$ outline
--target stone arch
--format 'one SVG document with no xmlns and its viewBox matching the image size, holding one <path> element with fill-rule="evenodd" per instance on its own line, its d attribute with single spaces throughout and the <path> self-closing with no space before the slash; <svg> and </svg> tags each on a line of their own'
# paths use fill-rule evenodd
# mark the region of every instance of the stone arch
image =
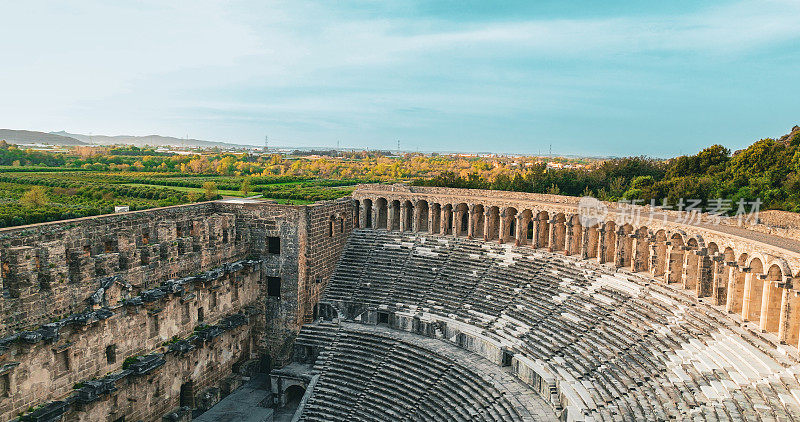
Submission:
<svg viewBox="0 0 800 422">
<path fill-rule="evenodd" d="M 485 213 L 484 206 L 481 204 L 472 205 L 470 226 L 472 229 L 472 236 L 476 238 L 483 238 L 484 229 L 485 225 Z"/>
<path fill-rule="evenodd" d="M 503 210 L 501 218 L 500 239 L 500 243 L 501 243 L 513 240 L 516 227 L 516 218 L 517 212 L 516 208 L 512 207 L 508 207 Z"/>
<path fill-rule="evenodd" d="M 519 214 L 518 223 L 522 225 L 520 227 L 521 233 L 519 239 L 519 245 L 531 245 L 535 244 L 533 237 L 535 236 L 533 213 L 530 209 L 525 209 Z"/>
<path fill-rule="evenodd" d="M 400 230 L 401 209 L 401 204 L 399 200 L 393 200 L 389 205 L 389 225 L 387 226 L 389 230 L 396 231 Z"/>
<path fill-rule="evenodd" d="M 334 215 L 330 215 L 328 219 L 326 229 L 326 233 L 328 237 L 332 237 L 338 230 L 336 230 L 336 218 Z"/>
<path fill-rule="evenodd" d="M 549 245 L 549 229 L 550 231 L 549 213 L 543 210 L 537 213 L 536 224 L 536 239 L 533 245 L 538 248 L 547 248 Z"/>
<path fill-rule="evenodd" d="M 757 257 L 751 257 L 747 266 L 748 272 L 745 278 L 745 287 L 742 314 L 743 320 L 758 323 L 761 317 L 761 308 L 764 288 L 763 261 Z"/>
<path fill-rule="evenodd" d="M 730 274 L 736 259 L 735 257 L 735 253 L 732 248 L 727 247 L 722 251 L 718 253 L 719 257 L 716 263 L 714 287 L 715 288 L 715 292 L 714 296 L 716 305 L 727 305 L 727 299 L 730 289 Z"/>
<path fill-rule="evenodd" d="M 414 222 L 412 228 L 413 231 L 418 232 L 429 232 L 430 208 L 428 202 L 424 200 L 418 200 L 414 207 L 415 214 L 414 215 Z"/>
<path fill-rule="evenodd" d="M 599 250 L 600 244 L 600 228 L 599 223 L 591 226 L 586 229 L 586 238 L 584 241 L 586 245 L 586 258 L 597 258 Z"/>
<path fill-rule="evenodd" d="M 764 293 L 762 299 L 760 328 L 765 331 L 773 333 L 778 333 L 781 308 L 781 302 L 783 289 L 779 286 L 783 281 L 783 269 L 777 264 L 772 264 L 765 273 L 766 277 L 763 288 Z"/>
<path fill-rule="evenodd" d="M 666 277 L 665 281 L 668 283 L 678 283 L 682 281 L 684 258 L 684 245 L 683 236 L 679 233 L 674 233 L 670 236 L 669 243 L 669 249 L 668 247 L 669 256 Z"/>
<path fill-rule="evenodd" d="M 367 228 L 373 228 L 373 204 L 371 199 L 364 199 L 363 204 L 363 217 L 360 221 L 360 226 Z"/>
<path fill-rule="evenodd" d="M 748 261 L 748 253 L 742 253 L 736 261 L 730 275 L 729 284 L 728 296 L 726 308 L 730 312 L 741 315 L 743 306 L 746 273 L 745 269 Z"/>
<path fill-rule="evenodd" d="M 353 214 L 354 227 L 361 227 L 361 216 L 362 210 L 361 201 L 357 200 L 353 200 L 354 206 L 354 216 Z"/>
<path fill-rule="evenodd" d="M 486 224 L 487 228 L 485 238 L 487 240 L 495 240 L 499 239 L 500 221 L 500 214 L 499 207 L 495 206 L 490 206 L 488 209 Z"/>
<path fill-rule="evenodd" d="M 430 223 L 429 224 L 429 233 L 441 233 L 441 205 L 438 203 L 434 203 L 430 205 L 429 214 Z"/>
<path fill-rule="evenodd" d="M 689 237 L 686 242 L 686 246 L 684 252 L 684 261 L 683 265 L 684 271 L 682 278 L 684 289 L 693 290 L 697 290 L 700 272 L 700 264 L 699 260 L 702 258 L 699 250 L 699 241 L 694 237 Z"/>
<path fill-rule="evenodd" d="M 567 234 L 568 234 L 568 242 L 567 255 L 576 255 L 580 253 L 581 246 L 583 239 L 583 228 L 581 222 L 580 215 L 574 214 L 569 219 L 570 223 Z"/>
<path fill-rule="evenodd" d="M 601 263 L 609 262 L 614 263 L 616 248 L 616 230 L 617 226 L 614 221 L 607 221 L 604 225 L 603 234 L 602 252 L 599 261 Z"/>
<path fill-rule="evenodd" d="M 446 204 L 442 206 L 441 221 L 441 234 L 446 235 L 453 234 L 452 230 L 453 226 L 453 206 L 450 204 Z"/>
<path fill-rule="evenodd" d="M 380 197 L 375 202 L 376 213 L 375 214 L 376 222 L 374 226 L 377 229 L 388 229 L 388 201 L 384 198 Z"/>
<path fill-rule="evenodd" d="M 413 203 L 409 199 L 403 202 L 401 209 L 401 218 L 400 231 L 413 231 L 414 223 L 415 208 Z"/>
<path fill-rule="evenodd" d="M 653 242 L 652 246 L 653 252 L 651 268 L 651 274 L 655 277 L 664 277 L 667 271 L 668 255 L 668 244 L 666 231 L 662 229 L 657 231 L 653 237 Z"/>
<path fill-rule="evenodd" d="M 649 271 L 650 267 L 650 261 L 649 257 L 650 251 L 650 237 L 648 233 L 648 229 L 645 225 L 636 230 L 634 236 L 635 240 L 635 244 L 631 266 L 632 271 L 639 272 Z"/>
<path fill-rule="evenodd" d="M 631 267 L 633 258 L 633 228 L 631 224 L 627 223 L 617 229 L 617 251 L 616 256 L 617 256 L 615 264 L 618 267 Z"/>
<path fill-rule="evenodd" d="M 466 236 L 468 232 L 469 228 L 469 206 L 465 203 L 458 203 L 454 209 L 454 229 L 453 234 L 456 236 Z"/>
<path fill-rule="evenodd" d="M 700 280 L 700 285 L 698 289 L 698 294 L 700 297 L 711 296 L 713 304 L 718 304 L 717 293 L 719 286 L 718 282 L 719 274 L 719 269 L 722 264 L 720 259 L 719 246 L 713 241 L 708 243 L 705 249 L 706 254 L 703 257 L 703 265 L 701 269 Z"/>
<path fill-rule="evenodd" d="M 561 252 L 565 251 L 566 241 L 566 218 L 564 213 L 557 213 L 553 219 L 551 228 L 552 232 L 551 237 L 552 241 L 550 246 L 550 250 L 556 252 Z"/>
</svg>

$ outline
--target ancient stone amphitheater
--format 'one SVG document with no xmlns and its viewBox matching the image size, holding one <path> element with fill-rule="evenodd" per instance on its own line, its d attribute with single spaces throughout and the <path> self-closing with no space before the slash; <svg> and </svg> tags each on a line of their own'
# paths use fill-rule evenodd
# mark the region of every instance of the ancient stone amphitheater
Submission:
<svg viewBox="0 0 800 422">
<path fill-rule="evenodd" d="M 638 209 L 638 218 L 611 203 L 595 222 L 580 218 L 578 198 L 534 194 L 363 184 L 350 198 L 307 206 L 287 206 L 247 200 L 223 201 L 10 229 L 0 231 L 4 314 L 0 344 L 0 419 L 51 420 L 205 420 L 202 413 L 256 374 L 269 372 L 270 397 L 258 405 L 275 408 L 259 420 L 358 421 L 415 420 L 800 420 L 800 298 L 793 284 L 800 268 L 800 242 L 784 229 L 701 216 L 696 220 L 677 213 Z"/>
</svg>

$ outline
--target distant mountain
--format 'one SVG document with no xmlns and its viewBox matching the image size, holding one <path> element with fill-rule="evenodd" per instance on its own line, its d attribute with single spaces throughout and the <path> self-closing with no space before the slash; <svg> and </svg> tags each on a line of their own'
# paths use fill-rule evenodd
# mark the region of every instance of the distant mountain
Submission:
<svg viewBox="0 0 800 422">
<path fill-rule="evenodd" d="M 120 135 L 116 136 L 75 134 L 63 131 L 53 132 L 50 134 L 74 138 L 88 144 L 103 145 L 133 145 L 141 147 L 146 145 L 151 146 L 171 146 L 211 148 L 215 147 L 224 148 L 252 148 L 252 145 L 245 145 L 193 139 L 185 139 L 158 135 L 136 136 Z"/>
<path fill-rule="evenodd" d="M 36 143 L 40 144 L 57 145 L 85 145 L 85 143 L 67 134 L 59 133 L 51 133 L 23 130 L 0 129 L 0 140 L 4 140 L 13 144 L 32 144 Z"/>
</svg>

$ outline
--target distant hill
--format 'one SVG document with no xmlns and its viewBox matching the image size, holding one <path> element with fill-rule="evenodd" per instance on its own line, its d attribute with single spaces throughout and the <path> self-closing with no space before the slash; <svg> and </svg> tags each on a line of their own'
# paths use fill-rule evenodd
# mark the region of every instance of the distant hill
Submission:
<svg viewBox="0 0 800 422">
<path fill-rule="evenodd" d="M 32 143 L 55 145 L 85 145 L 85 143 L 74 137 L 60 133 L 51 133 L 23 130 L 0 129 L 0 140 L 4 140 L 13 144 L 34 144 Z"/>
<path fill-rule="evenodd" d="M 211 148 L 215 147 L 224 148 L 252 148 L 252 145 L 245 145 L 193 139 L 186 139 L 156 135 L 138 136 L 120 135 L 116 136 L 75 134 L 62 131 L 57 132 L 52 132 L 50 134 L 74 138 L 88 144 L 103 145 L 133 145 L 141 147 L 146 145 L 153 146 L 171 146 L 194 147 Z"/>
</svg>

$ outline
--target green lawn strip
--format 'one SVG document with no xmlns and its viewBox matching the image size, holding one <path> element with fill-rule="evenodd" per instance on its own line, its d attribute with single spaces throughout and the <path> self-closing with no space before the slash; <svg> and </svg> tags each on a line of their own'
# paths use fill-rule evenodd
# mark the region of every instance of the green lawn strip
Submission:
<svg viewBox="0 0 800 422">
<path fill-rule="evenodd" d="M 201 193 L 201 194 L 205 192 L 203 188 L 186 187 L 172 186 L 168 186 L 151 184 L 131 183 L 124 183 L 121 185 L 136 187 L 152 187 L 165 188 L 183 192 L 192 193 Z M 229 196 L 244 197 L 241 191 L 235 190 L 218 190 L 218 193 L 223 196 Z"/>
</svg>

